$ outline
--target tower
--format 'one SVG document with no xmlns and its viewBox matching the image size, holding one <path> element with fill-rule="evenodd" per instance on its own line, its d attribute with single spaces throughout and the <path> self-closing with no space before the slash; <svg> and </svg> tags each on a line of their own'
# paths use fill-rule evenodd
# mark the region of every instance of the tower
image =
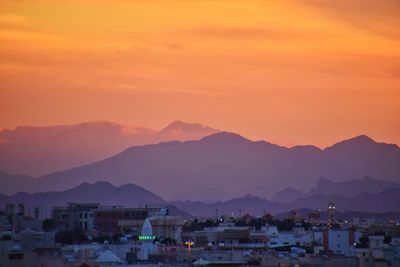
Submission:
<svg viewBox="0 0 400 267">
<path fill-rule="evenodd" d="M 155 251 L 155 246 L 153 242 L 154 242 L 155 236 L 153 236 L 152 226 L 150 221 L 147 217 L 143 224 L 141 232 L 141 236 L 139 236 L 139 240 L 142 242 L 139 255 L 138 254 L 140 260 L 148 260 L 150 254 Z"/>
<path fill-rule="evenodd" d="M 329 223 L 332 225 L 334 222 L 334 218 L 335 208 L 336 210 L 335 204 L 334 202 L 330 202 L 328 207 L 329 217 Z"/>
</svg>

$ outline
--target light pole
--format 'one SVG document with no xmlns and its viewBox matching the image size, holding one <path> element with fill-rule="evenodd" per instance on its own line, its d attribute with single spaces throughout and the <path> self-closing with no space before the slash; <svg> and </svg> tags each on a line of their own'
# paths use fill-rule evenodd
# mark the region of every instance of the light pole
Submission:
<svg viewBox="0 0 400 267">
<path fill-rule="evenodd" d="M 190 240 L 189 240 L 185 242 L 185 244 L 188 248 L 188 266 L 191 266 L 191 248 L 194 244 L 194 242 Z"/>
<path fill-rule="evenodd" d="M 328 208 L 329 213 L 330 217 L 329 219 L 330 223 L 330 227 L 331 225 L 331 228 L 334 223 L 334 215 L 336 207 L 334 202 L 330 202 Z"/>
</svg>

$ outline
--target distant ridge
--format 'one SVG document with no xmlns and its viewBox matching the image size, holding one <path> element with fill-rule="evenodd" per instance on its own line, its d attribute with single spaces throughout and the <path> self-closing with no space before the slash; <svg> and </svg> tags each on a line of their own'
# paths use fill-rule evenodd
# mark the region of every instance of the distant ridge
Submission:
<svg viewBox="0 0 400 267">
<path fill-rule="evenodd" d="M 340 182 L 335 182 L 325 178 L 321 177 L 317 182 L 315 186 L 310 189 L 307 193 L 303 193 L 295 189 L 288 187 L 280 191 L 275 195 L 271 199 L 275 201 L 282 202 L 289 202 L 298 199 L 313 196 L 318 194 L 329 195 L 339 195 L 345 197 L 353 197 L 362 193 L 379 193 L 386 190 L 393 188 L 399 188 L 400 184 L 396 182 L 376 179 L 371 177 L 367 176 L 361 179 L 353 179 L 348 181 Z"/>
<path fill-rule="evenodd" d="M 280 191 L 271 198 L 271 200 L 278 202 L 290 202 L 295 200 L 304 196 L 304 193 L 295 189 L 291 187 L 286 187 L 286 188 L 281 191 Z"/>
<path fill-rule="evenodd" d="M 334 182 L 344 182 L 369 176 L 391 181 L 399 181 L 400 173 L 400 150 L 399 146 L 379 143 L 363 138 L 342 142 L 324 150 L 319 150 L 309 146 L 288 148 L 261 141 L 254 142 L 236 134 L 224 132 L 219 132 L 195 141 L 188 141 L 184 142 L 174 141 L 150 145 L 131 147 L 116 155 L 107 159 L 65 171 L 53 173 L 20 185 L 15 190 L 33 192 L 55 190 L 59 191 L 74 187 L 84 182 L 109 181 L 117 185 L 133 183 L 148 189 L 168 200 L 176 199 L 183 187 L 186 196 L 207 202 L 238 197 L 247 193 L 264 198 L 270 197 L 289 185 L 293 188 L 305 192 L 309 191 L 321 176 Z M 202 192 L 209 192 L 210 188 L 220 190 L 215 194 L 209 193 L 205 196 Z M 189 200 L 193 199 L 184 197 Z"/>
<path fill-rule="evenodd" d="M 129 147 L 175 140 L 196 140 L 219 131 L 200 124 L 194 124 L 177 121 L 173 122 L 160 131 L 144 128 L 104 121 L 95 121 L 69 125 L 65 125 L 41 127 L 24 126 L 11 130 L 0 130 L 0 171 L 15 174 L 24 174 L 32 176 L 40 176 L 57 171 L 61 171 L 107 158 Z"/>
<path fill-rule="evenodd" d="M 186 201 L 175 201 L 170 203 L 180 209 L 196 216 L 203 216 L 207 217 L 215 215 L 215 209 L 221 214 L 236 215 L 240 212 L 243 215 L 248 213 L 254 216 L 261 216 L 266 213 L 275 214 L 301 209 L 316 210 L 326 210 L 328 203 L 333 201 L 336 205 L 338 211 L 343 212 L 345 211 L 378 213 L 387 212 L 397 212 L 397 215 L 400 216 L 400 206 L 397 204 L 400 203 L 400 188 L 391 188 L 379 193 L 363 193 L 351 198 L 345 197 L 338 195 L 332 195 L 318 194 L 284 203 L 272 201 L 254 196 L 248 195 L 222 202 L 216 202 L 207 204 L 202 202 Z"/>
<path fill-rule="evenodd" d="M 317 193 L 330 194 L 338 194 L 349 197 L 352 197 L 362 193 L 378 193 L 391 188 L 395 188 L 400 187 L 400 184 L 396 182 L 390 181 L 379 180 L 371 177 L 366 176 L 365 178 L 341 182 L 333 182 L 323 177 L 319 179 L 316 186 L 309 191 L 307 195 L 312 195 Z"/>
<path fill-rule="evenodd" d="M 272 201 L 249 194 L 239 197 L 230 199 L 226 201 L 218 201 L 210 203 L 206 203 L 199 201 L 173 201 L 167 202 L 159 196 L 139 186 L 132 184 L 125 184 L 117 187 L 107 182 L 102 181 L 94 183 L 84 183 L 74 188 L 68 190 L 37 193 L 30 193 L 22 192 L 9 196 L 0 194 L 0 206 L 4 206 L 5 203 L 12 203 L 17 204 L 21 202 L 25 203 L 27 210 L 32 212 L 34 207 L 39 206 L 44 214 L 49 214 L 54 206 L 66 205 L 68 202 L 99 203 L 102 205 L 111 206 L 141 207 L 151 204 L 162 204 L 168 206 L 173 214 L 178 214 L 185 217 L 192 216 L 208 217 L 215 216 L 216 209 L 220 215 L 237 216 L 247 214 L 254 216 L 261 216 L 267 213 L 274 214 L 278 214 L 294 210 L 300 210 L 304 209 L 313 210 L 325 210 L 329 202 L 335 202 L 338 211 L 343 212 L 373 213 L 382 212 L 394 212 L 400 215 L 400 187 L 390 188 L 379 193 L 362 193 L 352 197 L 347 197 L 336 194 L 325 194 L 319 193 L 283 203 L 283 202 Z"/>
<path fill-rule="evenodd" d="M 92 184 L 88 183 L 84 183 L 74 188 L 63 191 L 57 191 L 37 193 L 30 193 L 22 192 L 9 196 L 0 194 L 0 205 L 3 207 L 5 203 L 12 203 L 16 204 L 23 202 L 28 210 L 32 211 L 36 206 L 40 207 L 42 214 L 49 214 L 54 206 L 61 206 L 66 205 L 70 202 L 97 203 L 106 206 L 145 207 L 145 205 L 154 204 L 163 204 L 169 207 L 172 213 L 187 216 L 189 215 L 184 212 L 180 211 L 166 202 L 162 198 L 143 188 L 132 184 L 127 184 L 117 187 L 108 182 L 100 181 Z"/>
</svg>

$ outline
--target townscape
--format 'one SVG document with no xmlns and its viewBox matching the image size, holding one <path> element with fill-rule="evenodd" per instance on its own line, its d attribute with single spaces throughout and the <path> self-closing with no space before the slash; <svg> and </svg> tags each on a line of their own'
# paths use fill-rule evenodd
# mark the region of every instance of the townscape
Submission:
<svg viewBox="0 0 400 267">
<path fill-rule="evenodd" d="M 0 216 L 0 266 L 50 266 L 59 267 L 146 266 L 400 266 L 400 230 L 399 221 L 380 221 L 367 218 L 354 218 L 348 221 L 339 220 L 335 218 L 336 207 L 334 203 L 327 203 L 327 218 L 323 218 L 320 211 L 311 212 L 305 217 L 292 210 L 285 219 L 278 220 L 268 213 L 257 217 L 246 214 L 235 217 L 216 213 L 216 217 L 206 218 L 187 218 L 170 214 L 168 207 L 160 205 L 150 205 L 142 207 L 101 206 L 95 203 L 70 203 L 66 206 L 54 207 L 50 218 L 40 219 L 40 207 L 35 208 L 33 217 L 25 215 L 24 202 L 17 205 L 7 204 Z"/>
</svg>

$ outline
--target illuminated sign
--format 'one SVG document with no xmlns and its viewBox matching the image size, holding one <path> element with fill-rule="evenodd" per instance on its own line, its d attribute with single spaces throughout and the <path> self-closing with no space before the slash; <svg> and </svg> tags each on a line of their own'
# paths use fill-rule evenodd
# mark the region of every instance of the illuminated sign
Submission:
<svg viewBox="0 0 400 267">
<path fill-rule="evenodd" d="M 155 236 L 152 236 L 142 235 L 137 238 L 140 240 L 154 240 L 155 238 Z"/>
</svg>

